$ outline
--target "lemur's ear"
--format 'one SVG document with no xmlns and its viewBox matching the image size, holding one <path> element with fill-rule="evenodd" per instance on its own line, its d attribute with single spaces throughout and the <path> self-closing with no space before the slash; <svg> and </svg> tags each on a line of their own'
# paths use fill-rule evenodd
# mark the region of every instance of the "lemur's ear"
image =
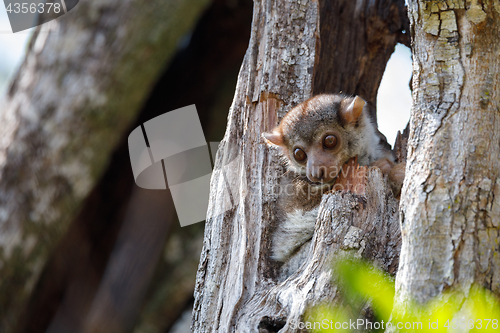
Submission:
<svg viewBox="0 0 500 333">
<path fill-rule="evenodd" d="M 284 144 L 282 132 L 277 129 L 274 129 L 272 132 L 268 133 L 263 133 L 262 136 L 265 140 L 268 145 L 272 145 L 283 146 Z"/>
<path fill-rule="evenodd" d="M 345 122 L 346 123 L 352 123 L 356 121 L 361 114 L 364 107 L 366 103 L 361 97 L 357 96 L 356 96 L 350 104 L 346 107 L 340 109 L 341 116 Z"/>
</svg>

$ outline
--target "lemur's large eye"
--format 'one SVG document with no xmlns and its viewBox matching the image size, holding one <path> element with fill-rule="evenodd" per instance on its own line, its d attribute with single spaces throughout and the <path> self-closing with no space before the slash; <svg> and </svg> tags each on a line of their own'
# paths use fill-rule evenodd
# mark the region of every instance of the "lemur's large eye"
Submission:
<svg viewBox="0 0 500 333">
<path fill-rule="evenodd" d="M 332 135 L 328 135 L 324 138 L 323 143 L 324 147 L 329 148 L 334 148 L 337 144 L 337 140 L 336 136 Z"/>
<path fill-rule="evenodd" d="M 293 154 L 295 159 L 299 162 L 303 162 L 306 158 L 307 157 L 305 152 L 301 149 L 299 148 L 295 148 Z"/>
</svg>

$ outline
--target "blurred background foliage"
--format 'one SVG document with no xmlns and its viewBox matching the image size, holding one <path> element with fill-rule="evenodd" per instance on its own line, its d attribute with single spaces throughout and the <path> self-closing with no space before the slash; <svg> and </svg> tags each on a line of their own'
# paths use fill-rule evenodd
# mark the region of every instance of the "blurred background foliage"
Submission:
<svg viewBox="0 0 500 333">
<path fill-rule="evenodd" d="M 393 300 L 396 295 L 394 278 L 375 266 L 361 259 L 351 257 L 337 260 L 333 265 L 334 275 L 333 283 L 338 285 L 343 303 L 341 307 L 328 304 L 318 305 L 309 310 L 308 314 L 301 326 L 314 332 L 355 332 L 362 331 L 395 332 L 399 330 L 391 330 L 390 326 L 406 332 L 498 332 L 500 317 L 500 303 L 497 297 L 488 290 L 475 285 L 466 293 L 458 290 L 448 290 L 441 296 L 432 300 L 426 304 L 420 304 L 414 301 L 399 308 L 393 308 Z"/>
</svg>

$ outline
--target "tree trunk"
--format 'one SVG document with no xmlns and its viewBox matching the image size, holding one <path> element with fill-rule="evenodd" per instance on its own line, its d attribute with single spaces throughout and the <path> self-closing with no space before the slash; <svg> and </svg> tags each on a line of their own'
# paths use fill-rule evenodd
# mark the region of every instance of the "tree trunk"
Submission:
<svg viewBox="0 0 500 333">
<path fill-rule="evenodd" d="M 145 5 L 141 0 L 81 2 L 69 13 L 50 23 L 52 30 L 47 34 L 36 32 L 29 47 L 25 60 L 14 80 L 0 114 L 0 289 L 0 333 L 12 331 L 50 254 L 76 214 L 81 204 L 107 165 L 112 150 L 130 124 L 166 62 L 176 49 L 178 39 L 186 33 L 207 3 L 203 0 L 183 1 L 153 1 Z"/>
<path fill-rule="evenodd" d="M 500 250 L 498 246 L 500 221 L 500 87 L 500 24 L 500 7 L 497 1 L 434 1 L 410 0 L 409 13 L 411 25 L 413 60 L 413 105 L 408 150 L 408 164 L 401 202 L 401 218 L 403 241 L 400 266 L 396 281 L 397 301 L 401 306 L 413 299 L 423 303 L 449 289 L 457 290 L 466 298 L 474 282 L 500 295 Z"/>
<path fill-rule="evenodd" d="M 367 170 L 367 177 L 358 181 L 366 188 L 359 193 L 330 194 L 323 198 L 313 240 L 305 255 L 307 259 L 287 281 L 279 282 L 283 269 L 270 259 L 270 235 L 275 225 L 277 189 L 281 170 L 276 156 L 267 149 L 261 138 L 261 133 L 274 127 L 291 107 L 319 92 L 342 92 L 359 95 L 375 105 L 376 92 L 387 62 L 397 41 L 404 41 L 402 31 L 406 30 L 404 1 L 331 1 L 255 1 L 251 41 L 240 72 L 236 93 L 230 112 L 227 131 L 216 158 L 204 243 L 197 279 L 192 327 L 195 332 L 274 331 L 286 327 L 285 331 L 294 331 L 292 323 L 301 319 L 306 307 L 323 300 L 334 300 L 336 292 L 330 281 L 331 273 L 329 258 L 342 249 L 354 249 L 367 258 L 377 258 L 382 267 L 393 272 L 397 266 L 398 252 L 397 201 L 393 198 L 377 170 Z M 374 225 L 382 220 L 382 226 L 368 237 Z"/>
</svg>

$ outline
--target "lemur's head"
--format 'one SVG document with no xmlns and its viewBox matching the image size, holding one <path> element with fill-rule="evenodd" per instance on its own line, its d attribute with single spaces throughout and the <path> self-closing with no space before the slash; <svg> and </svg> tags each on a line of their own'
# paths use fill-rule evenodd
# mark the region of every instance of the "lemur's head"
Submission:
<svg viewBox="0 0 500 333">
<path fill-rule="evenodd" d="M 348 97 L 340 95 L 318 95 L 298 105 L 289 111 L 282 120 L 280 124 L 269 133 L 263 133 L 264 137 L 269 146 L 278 146 L 287 163 L 288 169 L 308 178 L 313 183 L 332 183 L 340 171 L 345 162 L 359 154 L 361 145 L 360 138 L 368 118 L 361 116 L 365 107 L 365 101 L 359 97 Z M 364 113 L 369 113 L 366 109 Z"/>
</svg>

